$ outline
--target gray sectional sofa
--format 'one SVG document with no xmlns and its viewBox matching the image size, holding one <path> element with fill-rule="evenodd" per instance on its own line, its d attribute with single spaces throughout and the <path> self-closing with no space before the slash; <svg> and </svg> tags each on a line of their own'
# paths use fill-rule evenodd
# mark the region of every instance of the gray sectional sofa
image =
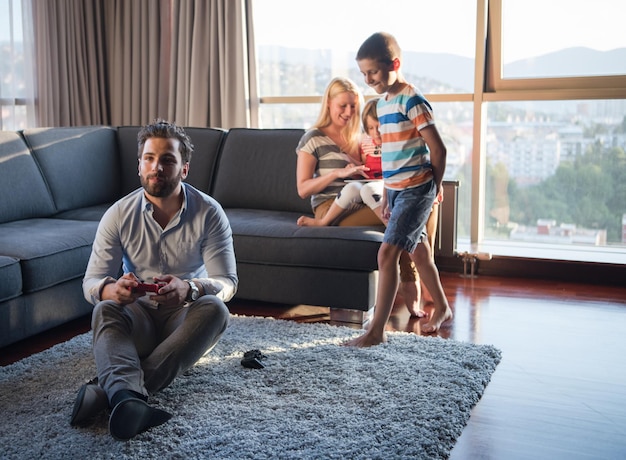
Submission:
<svg viewBox="0 0 626 460">
<path fill-rule="evenodd" d="M 137 127 L 82 127 L 78 128 L 46 128 L 0 133 L 0 348 L 89 313 L 93 307 L 83 299 L 81 284 L 99 219 L 111 203 L 139 186 L 137 171 Z M 295 184 L 296 146 L 303 130 L 285 130 L 185 128 L 195 146 L 188 182 L 215 197 L 224 207 L 232 226 L 240 283 L 236 298 L 297 305 L 301 304 L 327 306 L 345 317 L 359 318 L 374 305 L 377 274 L 376 254 L 382 238 L 383 227 L 297 227 L 296 220 L 299 215 L 310 212 L 309 202 L 298 197 Z"/>
</svg>

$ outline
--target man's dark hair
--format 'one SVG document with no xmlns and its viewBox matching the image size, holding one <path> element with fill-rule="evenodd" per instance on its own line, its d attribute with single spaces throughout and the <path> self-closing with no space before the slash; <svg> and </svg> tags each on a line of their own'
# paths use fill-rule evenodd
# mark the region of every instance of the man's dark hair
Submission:
<svg viewBox="0 0 626 460">
<path fill-rule="evenodd" d="M 365 40 L 360 47 L 356 56 L 356 60 L 371 59 L 386 64 L 392 64 L 394 59 L 401 58 L 401 50 L 394 36 L 385 32 L 376 32 Z"/>
<path fill-rule="evenodd" d="M 190 162 L 194 146 L 182 127 L 180 127 L 173 123 L 168 122 L 162 119 L 156 119 L 153 123 L 145 126 L 138 132 L 138 156 L 141 157 L 145 143 L 150 138 L 172 138 L 180 141 L 179 149 L 182 159 L 182 164 Z"/>
</svg>

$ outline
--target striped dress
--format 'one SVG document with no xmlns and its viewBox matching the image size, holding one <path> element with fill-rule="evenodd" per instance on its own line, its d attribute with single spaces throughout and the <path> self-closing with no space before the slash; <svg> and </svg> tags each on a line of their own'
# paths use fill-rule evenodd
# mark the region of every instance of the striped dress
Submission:
<svg viewBox="0 0 626 460">
<path fill-rule="evenodd" d="M 415 187 L 431 181 L 433 177 L 429 148 L 420 134 L 420 130 L 430 125 L 434 125 L 433 111 L 429 103 L 415 87 L 407 84 L 403 91 L 387 100 L 381 98 L 377 105 L 377 113 L 380 124 L 379 128 L 382 138 L 382 165 L 385 187 L 394 190 L 401 190 Z"/>
</svg>

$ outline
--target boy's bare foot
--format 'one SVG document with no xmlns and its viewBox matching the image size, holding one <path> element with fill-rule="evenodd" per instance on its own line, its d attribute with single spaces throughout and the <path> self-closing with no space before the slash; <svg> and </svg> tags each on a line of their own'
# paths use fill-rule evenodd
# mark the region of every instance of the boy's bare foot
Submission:
<svg viewBox="0 0 626 460">
<path fill-rule="evenodd" d="M 398 288 L 398 292 L 401 296 L 407 309 L 412 317 L 422 318 L 427 316 L 426 312 L 420 308 L 420 294 L 416 281 L 401 281 Z"/>
<path fill-rule="evenodd" d="M 297 223 L 298 226 L 323 226 L 323 223 L 317 219 L 306 216 L 302 216 L 298 218 Z"/>
<path fill-rule="evenodd" d="M 453 314 L 451 309 L 447 305 L 444 310 L 440 310 L 436 309 L 432 314 L 430 319 L 422 328 L 423 333 L 434 333 L 438 331 L 443 323 L 453 318 Z"/>
<path fill-rule="evenodd" d="M 368 331 L 362 335 L 356 338 L 349 341 L 343 343 L 342 346 L 353 347 L 368 347 L 378 345 L 387 341 L 386 336 L 383 331 L 383 336 L 372 334 Z"/>
</svg>

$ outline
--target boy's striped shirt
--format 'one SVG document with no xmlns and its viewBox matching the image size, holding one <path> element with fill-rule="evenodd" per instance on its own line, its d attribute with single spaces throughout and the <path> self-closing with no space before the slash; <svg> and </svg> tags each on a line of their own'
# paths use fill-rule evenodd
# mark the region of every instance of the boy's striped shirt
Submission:
<svg viewBox="0 0 626 460">
<path fill-rule="evenodd" d="M 428 182 L 433 178 L 429 148 L 419 132 L 423 128 L 435 123 L 431 106 L 421 93 L 414 86 L 408 85 L 402 92 L 388 100 L 381 98 L 377 105 L 377 113 L 380 124 L 379 129 L 383 140 L 382 153 L 382 164 L 384 183 L 387 188 L 399 190 L 415 187 Z"/>
</svg>

